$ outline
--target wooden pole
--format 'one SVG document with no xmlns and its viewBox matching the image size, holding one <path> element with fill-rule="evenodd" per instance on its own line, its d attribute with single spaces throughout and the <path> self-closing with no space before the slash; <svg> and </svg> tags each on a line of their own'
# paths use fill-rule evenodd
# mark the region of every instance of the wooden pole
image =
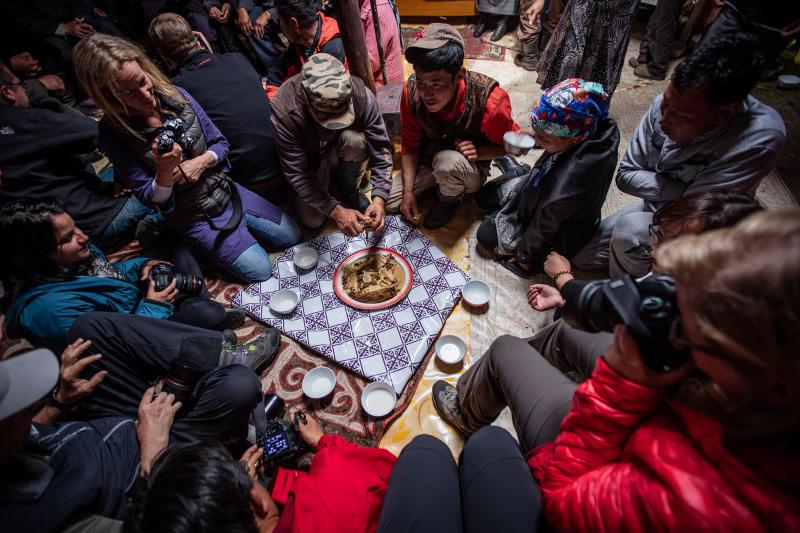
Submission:
<svg viewBox="0 0 800 533">
<path fill-rule="evenodd" d="M 377 0 L 369 0 L 371 6 L 371 10 L 373 18 L 373 26 L 376 37 L 376 42 L 377 46 L 382 77 L 383 85 L 388 85 L 388 80 L 387 71 L 385 61 L 385 55 L 382 43 L 382 38 L 378 11 L 377 6 Z"/>
<path fill-rule="evenodd" d="M 335 0 L 333 4 L 349 68 L 351 74 L 361 79 L 370 90 L 375 94 L 375 86 L 371 71 L 369 58 L 363 29 L 361 25 L 360 10 L 358 0 Z"/>
</svg>

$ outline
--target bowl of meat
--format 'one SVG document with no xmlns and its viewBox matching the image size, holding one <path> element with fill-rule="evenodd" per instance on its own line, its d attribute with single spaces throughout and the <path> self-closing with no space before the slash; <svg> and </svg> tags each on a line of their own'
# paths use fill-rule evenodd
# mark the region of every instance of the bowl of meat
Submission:
<svg viewBox="0 0 800 533">
<path fill-rule="evenodd" d="M 411 289 L 413 281 L 413 270 L 409 262 L 396 251 L 385 248 L 365 248 L 350 255 L 341 262 L 334 273 L 333 286 L 335 294 L 347 305 L 361 310 L 375 310 L 387 308 L 397 303 L 405 297 Z"/>
</svg>

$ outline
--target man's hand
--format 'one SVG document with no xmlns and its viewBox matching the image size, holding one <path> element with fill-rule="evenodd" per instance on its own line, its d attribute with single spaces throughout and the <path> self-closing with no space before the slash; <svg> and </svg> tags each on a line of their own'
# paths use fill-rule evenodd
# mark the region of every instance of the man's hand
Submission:
<svg viewBox="0 0 800 533">
<path fill-rule="evenodd" d="M 176 173 L 176 181 L 180 179 L 185 179 L 192 183 L 196 182 L 201 178 L 204 171 L 209 168 L 213 167 L 216 163 L 215 158 L 207 152 L 206 153 L 184 161 L 175 168 L 174 173 Z"/>
<path fill-rule="evenodd" d="M 65 348 L 61 357 L 60 384 L 55 397 L 57 401 L 69 405 L 74 404 L 91 393 L 108 375 L 108 371 L 101 371 L 96 373 L 88 380 L 80 377 L 82 373 L 88 366 L 103 357 L 99 354 L 81 357 L 84 352 L 91 346 L 91 341 L 79 338 Z"/>
<path fill-rule="evenodd" d="M 543 10 L 545 2 L 545 0 L 532 0 L 531 4 L 527 8 L 522 14 L 522 17 L 532 26 L 539 27 L 541 21 L 539 17 Z"/>
<path fill-rule="evenodd" d="M 350 237 L 354 237 L 360 234 L 365 229 L 361 221 L 369 218 L 357 210 L 345 208 L 338 204 L 329 215 L 337 225 L 339 230 Z"/>
<path fill-rule="evenodd" d="M 43 84 L 45 88 L 49 91 L 56 91 L 65 89 L 65 85 L 63 80 L 58 76 L 51 74 L 47 74 L 37 78 L 38 81 Z"/>
<path fill-rule="evenodd" d="M 72 21 L 63 23 L 63 26 L 65 35 L 79 39 L 90 36 L 95 33 L 94 28 L 90 25 L 86 23 L 81 19 L 76 19 Z"/>
<path fill-rule="evenodd" d="M 253 30 L 256 37 L 263 40 L 265 33 L 265 28 L 267 24 L 271 18 L 269 11 L 264 11 L 256 20 L 253 26 Z"/>
<path fill-rule="evenodd" d="M 140 281 L 144 281 L 148 280 L 152 267 L 158 264 L 164 263 L 165 264 L 172 264 L 166 261 L 154 259 L 155 260 L 149 260 L 142 268 L 140 276 Z"/>
<path fill-rule="evenodd" d="M 95 16 L 103 18 L 107 17 L 107 13 L 99 8 L 95 7 L 92 7 L 92 12 Z"/>
<path fill-rule="evenodd" d="M 257 481 L 260 464 L 263 453 L 263 448 L 255 444 L 246 450 L 240 458 L 239 462 L 247 471 L 248 475 L 253 482 Z"/>
<path fill-rule="evenodd" d="M 128 196 L 132 194 L 132 189 L 123 186 L 118 183 L 114 183 L 114 188 L 113 197 L 118 198 Z"/>
<path fill-rule="evenodd" d="M 552 250 L 548 255 L 543 266 L 545 273 L 552 278 L 559 272 L 570 272 L 572 269 L 571 264 L 567 258 Z"/>
<path fill-rule="evenodd" d="M 180 293 L 176 287 L 176 281 L 174 278 L 168 286 L 161 291 L 157 291 L 153 280 L 149 281 L 148 289 L 146 295 L 146 299 L 172 304 Z"/>
<path fill-rule="evenodd" d="M 559 291 L 555 288 L 549 285 L 541 284 L 532 284 L 529 288 L 527 294 L 529 304 L 534 310 L 541 311 L 545 311 L 553 308 L 563 306 L 564 300 Z"/>
<path fill-rule="evenodd" d="M 788 40 L 800 34 L 800 18 L 790 23 L 784 27 L 781 33 L 781 37 Z"/>
<path fill-rule="evenodd" d="M 209 17 L 219 22 L 221 22 L 222 12 L 220 8 L 216 6 L 212 6 L 208 9 L 208 13 Z"/>
<path fill-rule="evenodd" d="M 461 153 L 468 161 L 473 162 L 478 160 L 478 154 L 477 149 L 472 141 L 468 140 L 464 140 L 456 139 L 455 143 L 455 147 L 457 151 Z"/>
<path fill-rule="evenodd" d="M 238 9 L 237 25 L 245 36 L 250 36 L 253 30 L 253 26 L 248 13 L 246 9 L 242 8 Z"/>
<path fill-rule="evenodd" d="M 39 64 L 38 60 L 34 58 L 30 52 L 21 52 L 10 57 L 10 69 L 24 77 L 30 76 L 34 76 L 40 72 L 42 68 Z"/>
<path fill-rule="evenodd" d="M 169 432 L 175 416 L 182 404 L 175 401 L 174 395 L 162 392 L 154 398 L 154 388 L 150 387 L 145 392 L 140 403 L 138 411 L 138 419 L 136 423 L 136 430 L 140 446 L 141 471 L 143 476 L 149 474 L 152 464 L 156 458 L 167 446 L 169 442 Z"/>
<path fill-rule="evenodd" d="M 385 216 L 384 199 L 379 197 L 374 197 L 365 212 L 365 216 L 373 221 L 371 226 L 367 228 L 372 231 L 379 232 L 383 231 L 385 224 Z"/>
<path fill-rule="evenodd" d="M 401 212 L 406 219 L 414 225 L 418 225 L 420 220 L 420 214 L 415 195 L 411 192 L 404 192 L 400 208 Z"/>
<path fill-rule="evenodd" d="M 636 341 L 621 323 L 614 327 L 614 342 L 604 355 L 607 364 L 624 378 L 639 384 L 651 387 L 668 387 L 678 384 L 689 376 L 692 368 L 691 364 L 687 363 L 680 367 L 664 373 L 655 372 L 647 366 Z"/>
</svg>

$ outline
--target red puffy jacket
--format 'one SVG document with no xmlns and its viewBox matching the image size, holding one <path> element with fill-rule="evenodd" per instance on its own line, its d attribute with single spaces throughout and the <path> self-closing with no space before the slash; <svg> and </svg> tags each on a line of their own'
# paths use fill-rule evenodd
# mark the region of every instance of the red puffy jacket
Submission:
<svg viewBox="0 0 800 533">
<path fill-rule="evenodd" d="M 274 533 L 364 533 L 376 531 L 384 497 L 396 458 L 391 452 L 381 449 L 360 447 L 337 435 L 325 435 L 320 439 L 309 473 L 290 470 L 279 469 L 272 493 L 273 500 L 284 507 Z"/>
<path fill-rule="evenodd" d="M 759 465 L 756 470 L 744 464 L 722 446 L 722 426 L 717 420 L 684 405 L 663 401 L 664 390 L 647 387 L 628 381 L 611 369 L 601 357 L 591 378 L 576 389 L 572 409 L 563 422 L 557 440 L 528 452 L 528 463 L 539 484 L 546 518 L 558 531 L 590 531 L 594 532 L 651 531 L 800 531 L 800 471 L 797 451 L 780 456 L 773 451 L 744 450 L 748 457 L 757 457 Z"/>
</svg>

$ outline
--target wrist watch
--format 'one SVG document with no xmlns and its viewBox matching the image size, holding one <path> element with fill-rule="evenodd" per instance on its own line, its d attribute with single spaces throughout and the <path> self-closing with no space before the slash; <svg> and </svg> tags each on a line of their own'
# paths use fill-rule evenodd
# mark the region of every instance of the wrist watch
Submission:
<svg viewBox="0 0 800 533">
<path fill-rule="evenodd" d="M 48 400 L 48 404 L 52 406 L 61 411 L 68 411 L 72 409 L 76 404 L 67 404 L 60 401 L 56 398 L 59 389 L 54 389 L 49 399 Z"/>
</svg>

